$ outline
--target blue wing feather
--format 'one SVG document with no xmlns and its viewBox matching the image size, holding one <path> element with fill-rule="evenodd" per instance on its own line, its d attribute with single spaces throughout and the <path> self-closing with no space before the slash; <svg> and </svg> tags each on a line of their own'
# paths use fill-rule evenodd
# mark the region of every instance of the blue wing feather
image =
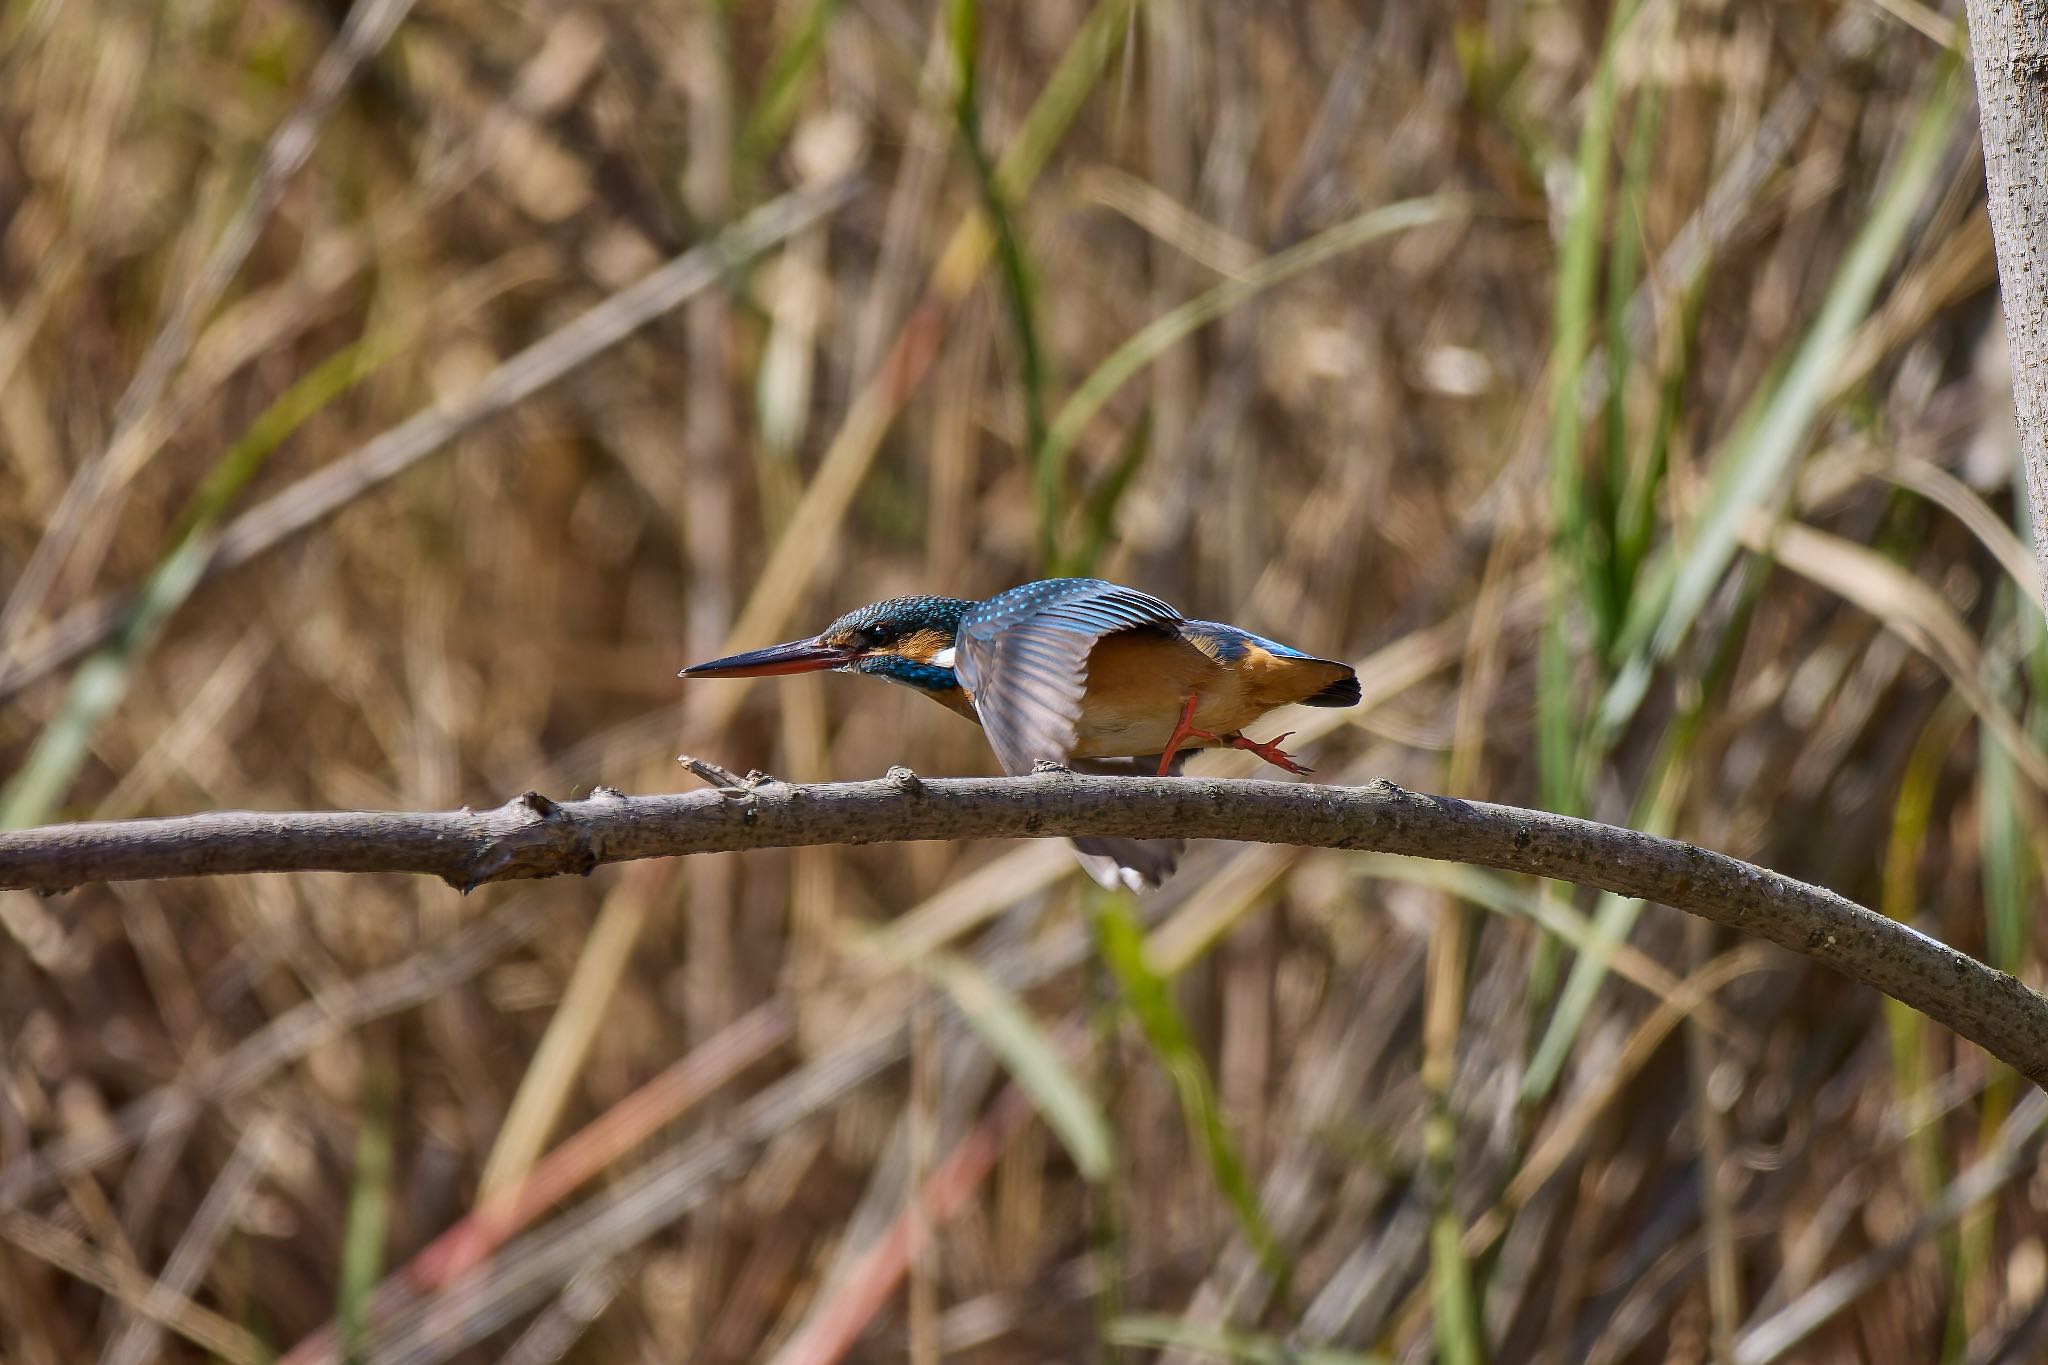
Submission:
<svg viewBox="0 0 2048 1365">
<path fill-rule="evenodd" d="M 956 671 L 972 698 L 989 740 L 1006 772 L 1027 773 L 1037 761 L 1067 762 L 1072 753 L 1082 697 L 1086 689 L 1088 658 L 1096 642 L 1106 635 L 1147 626 L 1176 626 L 1183 620 L 1171 606 L 1154 596 L 1098 579 L 1074 578 L 1043 580 L 1007 590 L 968 610 L 957 634 Z"/>
<path fill-rule="evenodd" d="M 1202 620 L 1188 620 L 1181 633 L 1223 663 L 1234 663 L 1246 654 L 1250 645 L 1257 645 L 1275 657 L 1323 662 L 1319 658 L 1270 639 L 1225 623 Z"/>
</svg>

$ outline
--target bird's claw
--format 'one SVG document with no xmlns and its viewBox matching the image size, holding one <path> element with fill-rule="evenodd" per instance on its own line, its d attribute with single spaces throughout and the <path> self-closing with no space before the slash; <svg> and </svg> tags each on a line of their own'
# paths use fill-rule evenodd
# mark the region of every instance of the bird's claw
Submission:
<svg viewBox="0 0 2048 1365">
<path fill-rule="evenodd" d="M 1295 774 L 1308 774 L 1314 770 L 1297 762 L 1294 756 L 1280 749 L 1280 743 L 1290 737 L 1293 732 L 1285 732 L 1268 741 L 1254 741 L 1240 734 L 1232 737 L 1231 746 L 1251 752 L 1268 763 Z"/>
</svg>

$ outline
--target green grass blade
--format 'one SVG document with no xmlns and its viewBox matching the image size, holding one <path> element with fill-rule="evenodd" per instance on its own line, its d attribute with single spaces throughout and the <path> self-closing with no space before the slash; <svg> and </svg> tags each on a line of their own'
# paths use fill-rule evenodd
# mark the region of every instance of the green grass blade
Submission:
<svg viewBox="0 0 2048 1365">
<path fill-rule="evenodd" d="M 1640 0 L 1625 0 L 1614 7 L 1590 90 L 1574 164 L 1575 193 L 1559 256 L 1553 303 L 1552 383 L 1550 440 L 1552 545 L 1561 556 L 1577 562 L 1581 587 L 1590 588 L 1599 580 L 1593 530 L 1597 522 L 1585 471 L 1580 400 L 1586 359 L 1591 349 L 1597 305 L 1598 266 L 1606 212 L 1611 142 L 1617 102 L 1616 58 Z M 1554 595 L 1556 617 L 1577 594 Z M 1610 337 L 1611 354 L 1621 352 L 1622 336 Z M 1599 607 L 1599 594 L 1588 592 L 1584 598 Z"/>
<path fill-rule="evenodd" d="M 1449 1365 L 1482 1365 L 1486 1358 L 1477 1297 L 1472 1282 L 1472 1272 L 1463 1250 L 1464 1224 L 1446 1190 L 1436 1198 L 1430 1228 L 1431 1299 L 1438 1359 Z M 1448 1153 L 1454 1138 L 1453 1122 L 1448 1112 L 1436 1112 L 1426 1121 L 1424 1142 L 1432 1153 L 1431 1165 L 1450 1169 Z"/>
<path fill-rule="evenodd" d="M 1662 449 L 1654 431 L 1647 440 L 1632 440 L 1627 420 L 1630 377 L 1636 366 L 1628 322 L 1629 303 L 1641 278 L 1646 202 L 1663 106 L 1661 85 L 1646 82 L 1636 92 L 1622 174 L 1606 287 L 1606 390 L 1604 431 L 1605 461 L 1594 503 L 1599 515 L 1599 537 L 1592 547 L 1600 554 L 1598 591 L 1589 595 L 1595 606 L 1596 634 L 1603 656 L 1609 654 L 1633 593 L 1633 578 L 1640 559 L 1630 553 L 1630 522 L 1640 496 L 1653 496 L 1662 469 Z"/>
<path fill-rule="evenodd" d="M 1082 431 L 1106 401 L 1174 344 L 1256 295 L 1330 259 L 1395 233 L 1460 217 L 1469 212 L 1466 202 L 1453 195 L 1406 200 L 1365 212 L 1263 260 L 1240 277 L 1226 281 L 1166 313 L 1136 333 L 1096 367 L 1068 399 L 1049 425 L 1044 459 L 1062 467 Z"/>
<path fill-rule="evenodd" d="M 1006 202 L 1016 202 L 1028 191 L 1124 40 L 1137 0 L 1103 0 L 1092 9 L 1061 58 L 996 167 L 996 187 Z"/>
<path fill-rule="evenodd" d="M 1987 960 L 1995 967 L 2015 973 L 2021 969 L 2029 930 L 2033 857 L 2022 811 L 2019 773 L 2007 745 L 1987 726 L 1978 726 L 1977 801 Z M 1982 1203 L 1965 1213 L 1954 1232 L 1953 1283 L 1958 1286 L 1981 1285 L 1993 1265 L 1996 1208 Z M 1978 1112 L 1979 1144 L 1994 1143 L 2014 1104 L 2016 1076 L 2010 1068 L 1994 1063 Z M 1982 1326 L 1973 1294 L 1956 1293 L 1950 1306 L 1943 1360 L 1961 1360 Z M 2011 626 L 2017 596 L 2009 582 L 2001 584 L 1995 618 Z M 2001 700 L 2010 695 L 2010 688 L 1998 687 Z"/>
<path fill-rule="evenodd" d="M 1704 508 L 1683 549 L 1651 588 L 1638 593 L 1622 635 L 1630 657 L 1602 703 L 1599 729 L 1610 734 L 1626 722 L 1643 695 L 1654 660 L 1668 658 L 1688 632 L 1737 552 L 1742 523 L 1786 488 L 1791 469 L 1831 391 L 1836 364 L 1866 315 L 1915 215 L 1934 185 L 1963 109 L 1960 68 L 1945 56 L 1902 152 L 1836 274 L 1816 318 L 1776 380 L 1759 394 L 1714 464 Z"/>
<path fill-rule="evenodd" d="M 1548 1095 L 1555 1084 L 1601 983 L 1605 980 L 1605 969 L 1598 956 L 1578 959 L 1566 979 L 1550 1021 L 1524 1072 L 1521 1099 L 1531 1104 Z M 1641 900 L 1603 892 L 1591 917 L 1598 954 L 1608 957 L 1630 934 L 1644 904 Z M 1652 834 L 1668 834 L 1669 821 L 1657 827 L 1640 823 L 1634 827 Z M 1584 970 L 1590 963 L 1596 970 Z"/>
<path fill-rule="evenodd" d="M 1098 947 L 1152 1051 L 1173 1082 L 1184 1115 L 1220 1190 L 1263 1267 L 1283 1297 L 1288 1274 L 1286 1259 L 1263 1215 L 1236 1145 L 1223 1122 L 1211 1077 L 1166 981 L 1145 958 L 1143 929 L 1125 897 L 1105 895 L 1095 898 L 1093 915 Z"/>
<path fill-rule="evenodd" d="M 2018 809 L 2020 794 L 2016 770 L 2007 748 L 1986 727 L 1980 734 L 1979 815 L 1983 855 L 1987 956 L 1991 964 L 2011 973 L 2021 968 L 2029 919 L 2031 853 Z"/>
<path fill-rule="evenodd" d="M 2023 967 L 2031 920 L 2035 861 L 2018 768 L 2008 744 L 1988 725 L 1978 726 L 1977 805 L 1987 961 L 2004 971 L 2019 973 Z M 1980 1283 L 1994 1271 L 1996 1208 L 1984 1203 L 1967 1212 L 1956 1229 L 1954 1283 L 1962 1287 Z M 2009 1067 L 1993 1064 L 1978 1115 L 1980 1145 L 1995 1142 L 2015 1102 L 2017 1077 Z M 1984 1325 L 1973 1295 L 1957 1293 L 1950 1312 L 1944 1359 L 1961 1360 Z M 2000 580 L 1992 636 L 2017 643 L 2023 639 L 2017 618 L 2023 615 L 2038 622 L 2030 605 L 2023 607 L 2011 582 Z M 2003 681 L 2016 676 L 2023 661 L 1994 649 L 1985 660 L 1993 691 L 2001 701 L 2010 701 L 2014 689 Z"/>
<path fill-rule="evenodd" d="M 2021 785 L 2017 768 L 2009 749 L 1988 726 L 1979 727 L 1978 804 L 1986 921 L 1985 934 L 1988 962 L 2002 970 L 2016 973 L 2021 971 L 2031 918 L 2033 851 L 2023 816 Z M 2000 615 L 2009 621 L 2013 618 L 2016 596 L 2010 584 L 2001 585 Z M 1997 690 L 2008 697 L 2011 689 L 2001 688 Z"/>
<path fill-rule="evenodd" d="M 824 41 L 843 4 L 843 0 L 814 0 L 799 16 L 769 62 L 767 71 L 737 141 L 737 159 L 744 175 L 767 160 L 786 135 L 795 120 L 812 73 L 824 48 Z"/>
<path fill-rule="evenodd" d="M 1734 557 L 1742 522 L 1787 487 L 1793 462 L 1831 390 L 1835 362 L 1866 314 L 1914 215 L 1931 188 L 1960 111 L 1960 85 L 1955 64 L 1945 58 L 1898 161 L 1878 196 L 1877 204 L 1843 261 L 1815 322 L 1777 374 L 1760 389 L 1715 462 L 1704 511 L 1682 555 L 1671 551 L 1651 558 L 1634 580 L 1631 609 L 1615 648 L 1622 661 L 1602 699 L 1588 745 L 1599 754 L 1633 714 L 1645 694 L 1657 661 L 1667 657 L 1686 634 Z M 1531 1103 L 1550 1093 L 1607 970 L 1596 961 L 1576 961 L 1524 1077 L 1523 1102 Z M 1601 936 L 1618 941 L 1632 931 L 1641 903 L 1603 895 L 1593 918 Z M 1663 833 L 1672 814 L 1659 799 L 1637 821 L 1639 827 Z M 1724 669 L 1741 632 L 1731 630 L 1716 645 Z M 1666 754 L 1690 742 L 1666 735 Z M 1753 573 L 1745 593 L 1753 592 L 1761 576 Z M 1673 772 L 1668 759 L 1657 766 L 1659 773 Z"/>
<path fill-rule="evenodd" d="M 1544 929 L 1582 956 L 1611 966 L 1616 945 L 1605 938 L 1591 919 L 1566 903 L 1560 903 L 1538 894 L 1543 883 L 1524 885 L 1511 875 L 1463 864 L 1434 862 L 1393 854 L 1361 853 L 1354 858 L 1363 875 L 1378 880 L 1399 881 L 1445 892 L 1500 917 L 1525 919 Z"/>
<path fill-rule="evenodd" d="M 1573 617 L 1581 602 L 1594 605 L 1596 635 L 1603 640 L 1610 629 L 1599 607 L 1604 598 L 1594 542 L 1612 537 L 1598 532 L 1585 473 L 1580 398 L 1596 317 L 1597 271 L 1605 218 L 1611 139 L 1617 101 L 1616 56 L 1638 4 L 1625 0 L 1613 9 L 1591 87 L 1574 162 L 1575 195 L 1560 247 L 1552 306 L 1549 555 L 1546 576 L 1546 617 L 1538 645 L 1537 751 L 1540 798 L 1548 809 L 1574 815 L 1584 810 L 1584 687 L 1573 648 Z M 1545 945 L 1531 962 L 1538 986 L 1554 971 L 1554 950 Z M 1559 901 L 1567 894 L 1560 889 L 1544 893 Z M 1609 343 L 1618 348 L 1625 333 L 1618 333 Z"/>
<path fill-rule="evenodd" d="M 1063 463 L 1049 461 L 1046 439 L 1046 366 L 1037 328 L 1037 286 L 1022 246 L 1011 205 L 983 141 L 979 115 L 978 51 L 979 0 L 948 0 L 948 27 L 956 68 L 955 124 L 974 174 L 984 210 L 995 234 L 995 255 L 1019 361 L 1027 456 L 1032 462 L 1040 561 L 1049 565 L 1059 561 L 1059 531 L 1065 515 Z"/>
<path fill-rule="evenodd" d="M 1627 940 L 1645 904 L 1642 900 L 1602 892 L 1591 919 L 1596 950 L 1574 961 L 1547 1025 L 1525 1069 L 1519 1100 L 1525 1105 L 1537 1104 L 1552 1091 L 1606 976 L 1614 947 Z M 1653 835 L 1668 835 L 1674 827 L 1677 813 L 1673 777 L 1686 765 L 1698 727 L 1698 714 L 1683 718 L 1667 734 L 1646 789 L 1647 795 L 1631 816 L 1631 827 Z"/>
<path fill-rule="evenodd" d="M 1537 752 L 1541 798 L 1544 807 L 1558 814 L 1577 815 L 1582 809 L 1581 757 L 1583 748 L 1578 707 L 1582 693 L 1570 631 L 1570 605 L 1576 595 L 1573 581 L 1554 552 L 1547 573 L 1546 623 L 1538 644 L 1538 685 Z"/>
<path fill-rule="evenodd" d="M 1918 917 L 1922 855 L 1928 841 L 1940 778 L 1953 747 L 1970 717 L 1970 708 L 1958 695 L 1950 694 L 1921 729 L 1903 770 L 1894 804 L 1881 887 L 1880 909 L 1893 919 L 1910 924 Z M 1884 1004 L 1890 1040 L 1895 1096 L 1908 1116 L 1907 1152 L 1920 1199 L 1926 1204 L 1940 1195 L 1946 1181 L 1940 1125 L 1918 1121 L 1932 1101 L 1925 1048 L 1925 1018 L 1911 1007 L 1887 998 Z M 1953 1263 L 1952 1237 L 1944 1235 L 1943 1241 L 1951 1244 L 1943 1260 Z"/>
<path fill-rule="evenodd" d="M 83 662 L 68 686 L 57 712 L 41 732 L 19 771 L 0 790 L 0 828 L 22 828 L 49 820 L 89 754 L 94 737 L 125 696 L 133 668 L 154 641 L 162 625 L 194 588 L 212 549 L 202 538 L 193 537 L 176 546 L 149 574 L 115 637 Z"/>
<path fill-rule="evenodd" d="M 384 1061 L 371 1060 L 364 1085 L 355 1152 L 354 1175 L 348 1202 L 339 1273 L 336 1318 L 337 1352 L 340 1360 L 350 1365 L 364 1359 L 365 1336 L 369 1323 L 371 1301 L 384 1268 L 393 1166 L 391 1078 Z"/>
<path fill-rule="evenodd" d="M 1622 614 L 1625 619 L 1628 605 L 1642 589 L 1641 583 L 1658 521 L 1658 495 L 1667 467 L 1672 440 L 1684 415 L 1687 381 L 1705 288 L 1703 271 L 1686 286 L 1679 302 L 1678 352 L 1660 377 L 1655 419 L 1639 458 L 1630 463 L 1620 494 L 1616 515 L 1614 555 L 1617 579 L 1627 587 Z"/>
<path fill-rule="evenodd" d="M 350 389 L 398 350 L 390 339 L 359 339 L 318 365 L 283 394 L 220 457 L 188 501 L 170 550 L 148 575 L 113 638 L 81 664 L 52 719 L 43 729 L 19 771 L 0 790 L 0 828 L 18 828 L 43 822 L 55 811 L 88 755 L 95 735 L 126 694 L 133 668 L 148 651 L 169 619 L 192 593 L 211 553 L 209 533 L 264 463 L 304 422 Z"/>
<path fill-rule="evenodd" d="M 1668 834 L 1675 826 L 1683 780 L 1706 718 L 1708 700 L 1723 693 L 1740 657 L 1750 615 L 1769 577 L 1769 564 L 1749 560 L 1740 579 L 1736 611 L 1720 635 L 1690 703 L 1666 728 L 1631 817 L 1631 826 L 1652 834 Z M 1525 1106 L 1537 1103 L 1550 1094 L 1609 968 L 1601 955 L 1575 961 L 1548 1025 L 1524 1075 L 1520 1100 Z M 1604 894 L 1595 908 L 1594 929 L 1601 943 L 1617 944 L 1628 938 L 1644 902 Z"/>
<path fill-rule="evenodd" d="M 1048 565 L 1052 576 L 1086 576 L 1092 573 L 1115 528 L 1118 510 L 1149 450 L 1152 422 L 1149 405 L 1140 415 L 1116 463 L 1087 498 L 1080 509 L 1081 528 L 1062 557 Z"/>
<path fill-rule="evenodd" d="M 973 1029 L 1033 1101 L 1047 1125 L 1059 1139 L 1082 1176 L 1093 1183 L 1106 1179 L 1114 1168 L 1114 1141 L 1110 1124 L 1098 1103 L 1027 1008 L 1002 986 L 965 960 L 943 955 L 927 959 L 919 966 L 947 991 Z"/>
<path fill-rule="evenodd" d="M 1972 712 L 1965 701 L 1951 693 L 1924 724 L 1906 763 L 1895 800 L 1883 874 L 1880 907 L 1889 917 L 1910 925 L 1918 916 L 1921 864 L 1931 825 L 1941 773 Z M 1889 997 L 1883 1003 L 1888 1033 L 1895 1099 L 1904 1116 L 1906 1152 L 1915 1190 L 1923 1208 L 1938 1198 L 1948 1182 L 1941 1124 L 1928 1121 L 1937 1102 L 1929 1073 L 1924 1016 Z M 1954 1285 L 1965 1253 L 1956 1227 L 1945 1227 L 1937 1235 L 1940 1264 Z M 1965 1322 L 1959 1305 L 1952 1302 L 1947 1323 L 1948 1355 L 1961 1337 Z"/>
</svg>

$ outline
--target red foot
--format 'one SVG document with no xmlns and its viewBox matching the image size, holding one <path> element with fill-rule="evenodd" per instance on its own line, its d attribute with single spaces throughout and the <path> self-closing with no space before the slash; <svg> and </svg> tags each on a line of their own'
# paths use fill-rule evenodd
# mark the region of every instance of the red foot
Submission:
<svg viewBox="0 0 2048 1365">
<path fill-rule="evenodd" d="M 1295 774 L 1308 774 L 1313 770 L 1297 763 L 1293 756 L 1282 751 L 1279 747 L 1281 742 L 1289 737 L 1293 732 L 1286 732 L 1269 741 L 1254 741 L 1240 734 L 1232 737 L 1229 742 L 1232 747 L 1243 749 L 1253 753 L 1267 762 Z"/>
<path fill-rule="evenodd" d="M 1179 718 L 1161 757 L 1158 772 L 1158 776 L 1168 776 L 1173 759 L 1180 745 L 1192 736 L 1214 740 L 1214 736 L 1207 732 L 1194 729 L 1192 723 L 1199 699 L 1191 694 L 1185 701 Z"/>
</svg>

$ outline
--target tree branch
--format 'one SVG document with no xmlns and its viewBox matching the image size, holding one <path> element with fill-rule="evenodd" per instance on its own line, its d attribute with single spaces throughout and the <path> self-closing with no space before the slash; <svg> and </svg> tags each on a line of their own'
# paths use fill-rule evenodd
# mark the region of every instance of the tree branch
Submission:
<svg viewBox="0 0 2048 1365">
<path fill-rule="evenodd" d="M 2036 555 L 2042 566 L 2043 609 L 2048 612 L 2048 7 L 2036 0 L 1967 0 L 1966 9 L 1978 95 L 1989 213 L 1993 233 L 2010 356 L 2016 414 Z"/>
<path fill-rule="evenodd" d="M 776 847 L 990 837 L 1104 836 L 1213 838 L 1396 853 L 1545 876 L 1670 905 L 1807 955 L 1918 1009 L 2048 1088 L 2048 1001 L 2015 978 L 1831 892 L 1686 843 L 1543 812 L 1413 793 L 1383 780 L 1359 787 L 1187 778 L 1084 777 L 1053 769 L 1023 778 L 920 779 L 903 768 L 872 781 L 800 786 L 768 778 L 733 779 L 709 765 L 697 765 L 721 785 L 684 794 L 630 798 L 606 788 L 581 801 L 557 803 L 531 792 L 488 811 L 281 813 L 222 812 L 179 818 L 65 825 L 0 833 L 0 888 L 57 892 L 88 882 L 283 871 L 402 872 L 435 875 L 463 889 L 495 881 L 589 872 L 599 865 L 644 858 Z"/>
</svg>

